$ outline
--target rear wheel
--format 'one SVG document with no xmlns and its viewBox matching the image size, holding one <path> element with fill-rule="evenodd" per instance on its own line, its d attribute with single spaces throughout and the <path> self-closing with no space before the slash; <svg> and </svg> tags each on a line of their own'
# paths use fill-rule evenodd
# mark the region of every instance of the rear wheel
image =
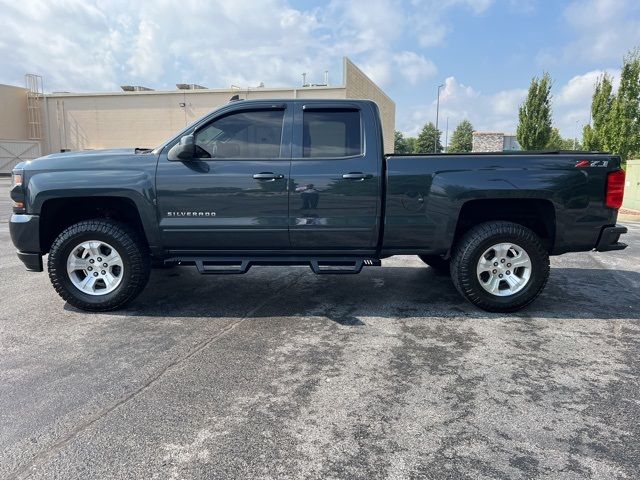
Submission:
<svg viewBox="0 0 640 480">
<path fill-rule="evenodd" d="M 474 227 L 464 235 L 456 245 L 452 256 L 451 269 L 452 280 L 459 292 L 469 301 L 484 310 L 498 312 L 510 312 L 518 310 L 529 304 L 542 292 L 549 275 L 549 256 L 539 237 L 531 230 L 521 225 L 509 222 L 489 222 Z"/>
<path fill-rule="evenodd" d="M 444 274 L 449 274 L 450 264 L 450 259 L 445 260 L 441 256 L 435 255 L 419 255 L 419 257 L 424 263 L 428 265 L 439 273 Z"/>
<path fill-rule="evenodd" d="M 148 250 L 137 234 L 125 225 L 109 220 L 90 220 L 75 224 L 63 231 L 55 240 L 50 250 L 48 262 L 49 275 L 56 292 L 70 304 L 80 309 L 92 311 L 104 311 L 116 309 L 128 303 L 140 293 L 148 281 L 151 266 Z"/>
</svg>

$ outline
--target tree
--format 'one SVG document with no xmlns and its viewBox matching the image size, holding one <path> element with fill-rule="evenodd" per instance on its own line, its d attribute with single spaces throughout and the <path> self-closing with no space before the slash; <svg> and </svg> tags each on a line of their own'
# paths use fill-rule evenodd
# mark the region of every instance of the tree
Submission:
<svg viewBox="0 0 640 480">
<path fill-rule="evenodd" d="M 562 138 L 558 129 L 553 127 L 552 129 L 549 140 L 545 148 L 551 150 L 579 150 L 583 147 L 576 140 L 567 138 Z"/>
<path fill-rule="evenodd" d="M 442 133 L 438 130 L 437 130 L 432 122 L 428 122 L 423 128 L 417 138 L 415 145 L 414 153 L 436 153 L 442 153 L 442 146 L 440 138 Z M 434 149 L 434 143 L 436 148 Z"/>
<path fill-rule="evenodd" d="M 592 125 L 586 125 L 583 130 L 583 140 L 585 148 L 592 151 L 603 150 L 609 142 L 606 138 L 610 132 L 609 130 L 611 122 L 611 109 L 613 101 L 612 88 L 612 80 L 610 76 L 605 73 L 597 81 L 592 99 L 591 112 Z"/>
<path fill-rule="evenodd" d="M 413 153 L 409 149 L 409 145 L 406 138 L 404 136 L 401 131 L 394 131 L 394 152 L 397 154 L 402 154 Z"/>
<path fill-rule="evenodd" d="M 544 149 L 548 142 L 551 134 L 552 127 L 551 96 L 550 91 L 552 83 L 551 76 L 546 72 L 541 79 L 534 77 L 531 82 L 527 97 L 519 109 L 519 124 L 517 128 L 517 140 L 524 150 L 535 150 Z"/>
<path fill-rule="evenodd" d="M 473 125 L 467 120 L 463 120 L 456 128 L 453 132 L 448 150 L 448 152 L 472 152 L 472 143 Z"/>
<path fill-rule="evenodd" d="M 406 137 L 406 141 L 408 150 L 408 153 L 416 153 L 417 148 L 416 147 L 417 138 L 415 137 Z"/>
<path fill-rule="evenodd" d="M 619 155 L 625 161 L 632 156 L 640 153 L 640 50 L 636 49 L 628 54 L 624 60 L 621 75 L 620 86 L 611 106 L 611 110 L 605 131 L 605 142 L 603 146 L 607 150 Z"/>
</svg>

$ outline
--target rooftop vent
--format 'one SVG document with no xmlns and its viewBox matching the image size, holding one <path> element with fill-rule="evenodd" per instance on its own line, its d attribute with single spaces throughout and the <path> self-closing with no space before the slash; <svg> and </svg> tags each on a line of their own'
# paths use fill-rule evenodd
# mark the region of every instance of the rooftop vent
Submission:
<svg viewBox="0 0 640 480">
<path fill-rule="evenodd" d="M 175 86 L 180 90 L 194 90 L 204 89 L 208 88 L 197 84 L 192 84 L 180 83 Z"/>
<path fill-rule="evenodd" d="M 125 86 L 121 86 L 121 89 L 126 92 L 132 92 L 149 91 L 153 91 L 153 89 L 151 88 L 146 87 L 142 86 L 138 86 L 124 85 Z"/>
</svg>

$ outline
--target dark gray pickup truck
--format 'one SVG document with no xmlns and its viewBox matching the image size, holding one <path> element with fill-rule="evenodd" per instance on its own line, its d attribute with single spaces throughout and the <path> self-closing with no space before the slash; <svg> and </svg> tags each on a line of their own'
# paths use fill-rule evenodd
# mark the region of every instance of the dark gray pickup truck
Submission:
<svg viewBox="0 0 640 480">
<path fill-rule="evenodd" d="M 450 272 L 453 283 L 463 296 L 482 309 L 505 312 L 521 309 L 541 293 L 549 275 L 549 256 L 578 251 L 624 249 L 618 239 L 627 229 L 615 224 L 625 185 L 619 158 L 608 154 L 583 152 L 524 152 L 516 154 L 384 155 L 379 111 L 372 101 L 275 100 L 232 102 L 196 122 L 158 148 L 96 151 L 53 154 L 18 165 L 13 172 L 11 237 L 27 270 L 43 271 L 42 256 L 48 253 L 48 270 L 54 288 L 68 303 L 85 310 L 111 310 L 125 305 L 143 290 L 153 266 L 195 265 L 202 274 L 245 273 L 252 265 L 309 265 L 316 274 L 358 273 L 366 266 L 380 266 L 381 259 L 394 255 L 416 255 L 433 268 Z"/>
</svg>

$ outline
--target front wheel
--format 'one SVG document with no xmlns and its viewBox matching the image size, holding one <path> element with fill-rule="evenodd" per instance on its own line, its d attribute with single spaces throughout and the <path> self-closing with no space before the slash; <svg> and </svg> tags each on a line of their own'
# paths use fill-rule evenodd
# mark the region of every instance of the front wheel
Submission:
<svg viewBox="0 0 640 480">
<path fill-rule="evenodd" d="M 484 310 L 496 312 L 511 312 L 519 310 L 533 301 L 542 291 L 548 279 L 550 271 L 548 254 L 539 237 L 531 230 L 519 224 L 508 222 L 489 222 L 474 227 L 464 235 L 456 245 L 452 256 L 451 269 L 452 280 L 458 291 L 469 301 Z"/>
<path fill-rule="evenodd" d="M 49 275 L 53 286 L 59 295 L 70 304 L 83 310 L 94 311 L 106 311 L 118 308 L 133 300 L 144 288 L 149 278 L 151 263 L 148 250 L 137 234 L 125 225 L 111 220 L 103 220 L 99 219 L 80 222 L 67 228 L 54 241 L 49 254 L 48 265 Z"/>
</svg>

